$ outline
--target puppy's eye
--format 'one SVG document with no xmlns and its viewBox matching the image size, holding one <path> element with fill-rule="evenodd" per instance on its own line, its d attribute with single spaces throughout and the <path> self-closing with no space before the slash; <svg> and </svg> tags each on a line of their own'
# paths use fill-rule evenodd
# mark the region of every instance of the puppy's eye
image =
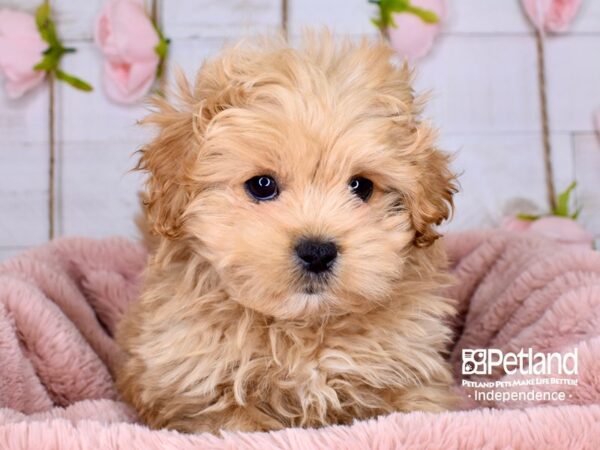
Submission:
<svg viewBox="0 0 600 450">
<path fill-rule="evenodd" d="M 246 181 L 245 185 L 248 193 L 255 199 L 259 201 L 265 201 L 275 199 L 279 194 L 279 190 L 276 181 L 272 177 L 265 175 L 256 176 Z"/>
<path fill-rule="evenodd" d="M 373 189 L 373 182 L 367 178 L 361 177 L 355 177 L 350 180 L 349 185 L 351 192 L 365 202 L 369 199 L 372 193 Z"/>
</svg>

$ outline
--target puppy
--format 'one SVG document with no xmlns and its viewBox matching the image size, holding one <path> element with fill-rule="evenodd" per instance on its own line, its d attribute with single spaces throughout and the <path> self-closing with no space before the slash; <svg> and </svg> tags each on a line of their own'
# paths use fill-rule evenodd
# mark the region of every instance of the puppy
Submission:
<svg viewBox="0 0 600 450">
<path fill-rule="evenodd" d="M 440 411 L 453 406 L 450 370 L 442 355 L 451 335 L 444 321 L 453 311 L 453 304 L 438 293 L 445 282 L 445 257 L 434 227 L 451 214 L 455 178 L 448 168 L 448 157 L 436 149 L 432 128 L 418 120 L 420 105 L 413 95 L 410 70 L 391 64 L 392 51 L 382 42 L 335 42 L 328 34 L 307 36 L 297 50 L 276 39 L 234 47 L 202 66 L 193 89 L 181 80 L 179 104 L 157 99 L 157 110 L 144 121 L 158 127 L 158 136 L 142 150 L 139 168 L 147 171 L 146 212 L 149 227 L 159 238 L 146 271 L 143 291 L 120 325 L 117 339 L 126 355 L 117 375 L 120 392 L 149 426 L 196 432 L 226 430 L 252 431 L 346 423 L 396 411 Z"/>
</svg>

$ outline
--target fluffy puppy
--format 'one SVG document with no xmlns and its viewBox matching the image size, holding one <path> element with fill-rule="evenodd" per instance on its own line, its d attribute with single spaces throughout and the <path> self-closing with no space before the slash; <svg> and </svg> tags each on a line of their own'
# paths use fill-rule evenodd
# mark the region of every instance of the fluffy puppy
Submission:
<svg viewBox="0 0 600 450">
<path fill-rule="evenodd" d="M 227 430 L 251 431 L 345 423 L 395 411 L 440 411 L 452 406 L 451 373 L 442 355 L 450 334 L 443 320 L 454 311 L 451 302 L 438 294 L 447 277 L 443 273 L 445 258 L 434 227 L 450 215 L 455 187 L 447 156 L 435 149 L 433 129 L 418 119 L 419 105 L 412 93 L 410 70 L 391 64 L 392 51 L 382 42 L 335 42 L 329 35 L 307 36 L 297 50 L 278 40 L 238 45 L 202 66 L 193 89 L 181 80 L 178 105 L 157 99 L 157 110 L 144 121 L 158 127 L 157 137 L 142 150 L 139 167 L 147 172 L 146 211 L 149 227 L 160 237 L 146 272 L 142 294 L 120 325 L 117 338 L 126 355 L 117 377 L 120 391 L 148 425 L 192 432 Z"/>
</svg>

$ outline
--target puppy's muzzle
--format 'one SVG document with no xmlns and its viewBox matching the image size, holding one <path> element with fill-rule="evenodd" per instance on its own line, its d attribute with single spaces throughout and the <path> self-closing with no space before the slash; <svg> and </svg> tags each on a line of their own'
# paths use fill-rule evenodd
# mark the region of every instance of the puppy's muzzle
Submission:
<svg viewBox="0 0 600 450">
<path fill-rule="evenodd" d="M 319 274 L 330 271 L 333 266 L 338 254 L 338 250 L 336 244 L 331 241 L 325 241 L 314 239 L 309 239 L 305 238 L 300 240 L 295 248 L 296 253 L 299 259 L 301 265 L 305 271 L 315 274 Z"/>
</svg>

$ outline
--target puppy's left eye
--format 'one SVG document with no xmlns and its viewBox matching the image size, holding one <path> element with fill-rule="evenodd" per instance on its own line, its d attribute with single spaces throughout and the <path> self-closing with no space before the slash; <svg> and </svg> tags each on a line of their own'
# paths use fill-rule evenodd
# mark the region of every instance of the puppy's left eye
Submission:
<svg viewBox="0 0 600 450">
<path fill-rule="evenodd" d="M 372 193 L 373 189 L 373 182 L 367 178 L 361 177 L 355 177 L 350 180 L 349 185 L 351 192 L 365 202 L 369 199 Z"/>
<path fill-rule="evenodd" d="M 265 175 L 256 176 L 246 181 L 245 185 L 248 193 L 255 199 L 259 201 L 264 201 L 271 200 L 277 197 L 279 193 L 279 190 L 276 181 L 272 177 Z"/>
</svg>

